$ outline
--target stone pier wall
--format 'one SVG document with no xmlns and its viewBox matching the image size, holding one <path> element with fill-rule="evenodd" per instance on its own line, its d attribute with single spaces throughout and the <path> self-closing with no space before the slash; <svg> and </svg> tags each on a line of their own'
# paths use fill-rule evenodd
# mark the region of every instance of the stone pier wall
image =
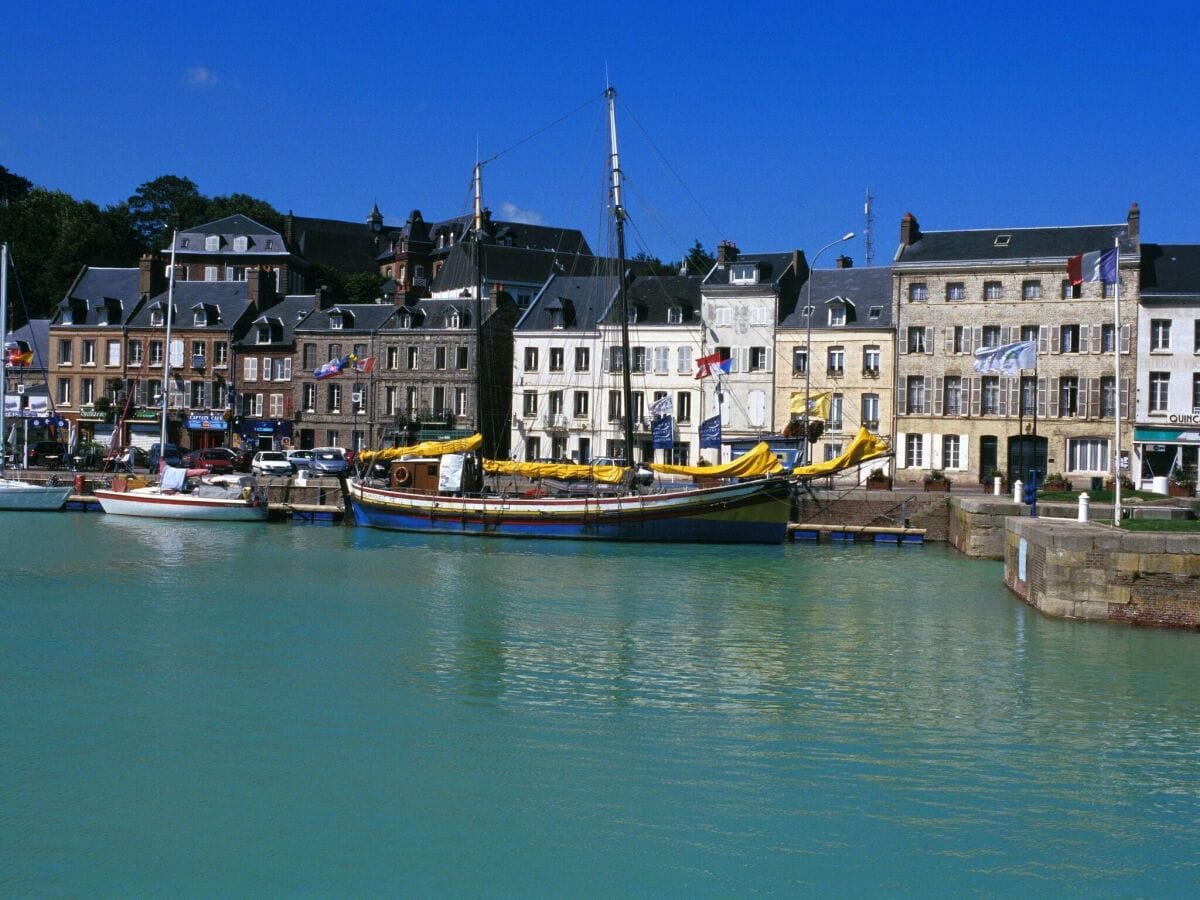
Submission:
<svg viewBox="0 0 1200 900">
<path fill-rule="evenodd" d="M 1056 520 L 1010 518 L 1006 522 L 1004 558 L 1004 584 L 1028 603 L 1048 615 L 1066 618 L 1188 628 L 1200 628 L 1200 535 L 1153 532 L 1124 532 L 1102 525 Z"/>
<path fill-rule="evenodd" d="M 931 493 L 904 491 L 870 491 L 857 489 L 849 493 L 829 490 L 815 491 L 813 496 L 802 492 L 793 513 L 793 520 L 804 523 L 870 526 L 903 526 L 907 523 L 909 527 L 926 529 L 926 541 L 947 541 L 949 535 L 950 495 L 943 493 Z"/>
</svg>

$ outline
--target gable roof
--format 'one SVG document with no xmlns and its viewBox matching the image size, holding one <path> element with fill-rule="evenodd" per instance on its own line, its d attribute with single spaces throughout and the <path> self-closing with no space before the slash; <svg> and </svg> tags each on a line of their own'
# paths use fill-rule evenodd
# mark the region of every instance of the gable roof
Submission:
<svg viewBox="0 0 1200 900">
<path fill-rule="evenodd" d="M 175 248 L 177 255 L 210 255 L 217 254 L 238 257 L 249 255 L 287 256 L 289 252 L 282 234 L 242 214 L 235 214 L 223 218 L 179 231 L 175 237 Z M 210 234 L 221 237 L 221 246 L 216 250 L 206 250 L 205 240 Z M 233 240 L 240 235 L 248 238 L 247 251 L 235 251 Z"/>
<path fill-rule="evenodd" d="M 306 335 L 368 335 L 380 328 L 385 321 L 397 311 L 391 304 L 340 304 L 336 307 L 312 311 L 294 326 L 295 336 Z M 330 329 L 329 324 L 329 317 L 335 310 L 350 314 L 354 320 L 344 319 L 342 329 Z"/>
<path fill-rule="evenodd" d="M 1022 228 L 992 228 L 965 230 L 927 231 L 918 230 L 916 239 L 910 244 L 899 245 L 893 265 L 899 267 L 945 263 L 997 263 L 1039 260 L 1064 260 L 1070 256 L 1113 247 L 1115 238 L 1121 238 L 1121 254 L 1136 252 L 1136 245 L 1127 238 L 1127 223 L 1075 226 Z"/>
<path fill-rule="evenodd" d="M 87 266 L 81 273 L 69 290 L 67 296 L 57 304 L 57 308 L 50 324 L 65 324 L 64 316 L 73 307 L 83 303 L 89 310 L 106 305 L 112 300 L 119 301 L 122 317 L 126 322 L 136 309 L 140 294 L 140 272 L 138 268 L 108 268 Z M 114 326 L 125 322 L 113 322 Z"/>
<path fill-rule="evenodd" d="M 790 252 L 774 252 L 742 253 L 738 252 L 737 258 L 724 263 L 717 263 L 704 279 L 704 285 L 727 285 L 731 283 L 731 276 L 733 267 L 749 264 L 756 265 L 760 276 L 758 284 L 769 284 L 777 287 L 781 278 L 790 270 L 795 255 Z"/>
<path fill-rule="evenodd" d="M 564 323 L 565 329 L 579 331 L 594 331 L 607 314 L 609 309 L 615 302 L 618 286 L 615 278 L 606 276 L 585 276 L 553 275 L 535 297 L 519 321 L 515 330 L 519 332 L 551 330 L 551 310 L 569 305 L 572 315 L 569 323 Z"/>
<path fill-rule="evenodd" d="M 1141 300 L 1169 299 L 1192 300 L 1200 299 L 1200 245 L 1174 245 L 1142 244 L 1142 253 L 1139 296 Z"/>
<path fill-rule="evenodd" d="M 254 318 L 252 325 L 263 319 L 280 322 L 279 334 L 272 332 L 272 344 L 287 345 L 293 343 L 295 327 L 316 307 L 317 298 L 313 295 L 288 295 L 281 299 Z M 254 328 L 250 328 L 234 345 L 257 345 L 257 335 Z"/>
<path fill-rule="evenodd" d="M 890 266 L 889 267 L 847 268 L 819 269 L 811 271 L 811 303 L 815 311 L 812 323 L 813 330 L 826 329 L 842 331 L 857 328 L 890 328 L 893 322 L 891 297 L 892 287 L 892 274 Z M 808 328 L 808 317 L 805 308 L 808 304 L 809 285 L 807 280 L 800 286 L 797 307 L 780 324 L 781 328 Z M 852 314 L 848 314 L 846 326 L 830 326 L 827 311 L 831 303 L 839 298 L 848 302 L 852 307 Z M 872 308 L 879 308 L 878 318 L 870 318 Z"/>
<path fill-rule="evenodd" d="M 176 281 L 174 287 L 174 302 L 173 325 L 182 329 L 208 328 L 215 331 L 230 332 L 250 305 L 247 282 L 238 282 Z M 168 293 L 165 291 L 147 300 L 126 323 L 131 328 L 141 328 L 160 327 L 151 324 L 151 312 L 156 309 L 165 309 Z M 181 312 L 191 311 L 198 306 L 217 309 L 217 316 L 206 325 L 196 326 L 191 318 L 181 318 Z"/>
</svg>

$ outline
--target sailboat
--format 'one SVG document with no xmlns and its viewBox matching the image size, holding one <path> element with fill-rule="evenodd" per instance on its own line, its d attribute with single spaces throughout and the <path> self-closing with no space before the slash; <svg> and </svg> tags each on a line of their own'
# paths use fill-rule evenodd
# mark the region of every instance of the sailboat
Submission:
<svg viewBox="0 0 1200 900">
<path fill-rule="evenodd" d="M 480 460 L 477 453 L 484 439 L 479 435 L 457 441 L 435 442 L 359 454 L 365 473 L 347 481 L 347 496 L 356 524 L 374 528 L 481 535 L 632 541 L 778 544 L 785 540 L 794 485 L 765 442 L 729 464 L 699 468 L 652 464 L 647 467 L 663 474 L 693 477 L 692 484 L 658 484 L 634 467 L 542 464 Z M 617 241 L 621 338 L 625 359 L 629 359 L 628 308 L 621 173 L 617 145 L 614 89 L 606 89 L 611 149 L 611 188 Z M 483 490 L 484 474 L 523 476 L 615 485 L 609 490 L 558 496 L 516 496 Z M 633 408 L 629 368 L 625 366 L 622 385 L 625 448 L 634 448 Z M 479 164 L 475 179 L 476 240 L 481 239 Z M 382 462 L 387 464 L 387 478 L 368 477 Z"/>
<path fill-rule="evenodd" d="M 267 499 L 251 475 L 210 475 L 204 470 L 188 470 L 163 465 L 157 484 L 131 488 L 124 482 L 125 489 L 101 488 L 94 492 L 106 514 L 126 516 L 190 520 L 247 521 L 263 521 L 268 515 Z M 161 422 L 159 447 L 167 447 L 168 396 L 171 373 L 171 336 L 175 274 L 175 255 L 176 237 L 173 233 L 168 286 L 165 347 L 160 412 Z"/>
<path fill-rule="evenodd" d="M 19 510 L 52 511 L 62 509 L 71 491 L 69 486 L 35 484 L 5 477 L 4 472 L 7 452 L 0 452 L 0 510 Z M 0 330 L 7 331 L 8 244 L 4 243 L 0 249 Z M 7 358 L 0 365 L 0 401 L 5 398 L 7 389 Z M 0 444 L 4 442 L 5 428 L 5 415 L 4 404 L 0 402 Z"/>
</svg>

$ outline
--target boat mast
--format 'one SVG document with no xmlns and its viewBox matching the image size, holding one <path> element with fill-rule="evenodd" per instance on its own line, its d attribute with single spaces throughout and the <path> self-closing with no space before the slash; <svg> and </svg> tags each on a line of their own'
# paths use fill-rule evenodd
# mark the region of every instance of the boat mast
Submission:
<svg viewBox="0 0 1200 900">
<path fill-rule="evenodd" d="M 621 199 L 621 175 L 618 152 L 615 113 L 615 89 L 610 85 L 605 92 L 608 106 L 610 134 L 612 183 L 612 200 L 617 242 L 619 289 L 619 305 L 622 357 L 622 389 L 623 401 L 625 454 L 629 464 L 634 465 L 633 414 L 632 404 L 630 347 L 628 328 L 629 311 L 625 267 L 624 225 L 625 213 Z"/>
<path fill-rule="evenodd" d="M 173 314 L 173 292 L 175 280 L 175 267 L 177 232 L 173 230 L 171 247 L 166 318 L 166 332 L 164 346 L 163 371 L 163 380 L 161 389 L 160 412 L 161 423 L 160 428 L 159 461 L 160 471 L 166 454 L 167 438 L 167 414 L 170 379 L 171 336 Z"/>
<path fill-rule="evenodd" d="M 0 247 L 0 333 L 4 337 L 0 340 L 0 344 L 6 344 L 8 335 L 7 314 L 8 243 L 4 242 Z M 3 359 L 0 363 L 0 472 L 4 471 L 7 455 L 7 436 L 5 431 L 4 402 L 6 398 L 6 385 L 8 360 L 7 349 L 3 349 Z"/>
<path fill-rule="evenodd" d="M 484 456 L 494 456 L 496 449 L 491 443 L 491 429 L 484 428 L 483 383 L 484 376 L 483 355 L 483 289 L 482 250 L 483 226 L 481 177 L 482 165 L 478 160 L 474 167 L 473 185 L 474 191 L 473 224 L 475 235 L 475 333 L 476 343 L 475 366 L 475 404 L 477 429 L 484 438 Z"/>
</svg>

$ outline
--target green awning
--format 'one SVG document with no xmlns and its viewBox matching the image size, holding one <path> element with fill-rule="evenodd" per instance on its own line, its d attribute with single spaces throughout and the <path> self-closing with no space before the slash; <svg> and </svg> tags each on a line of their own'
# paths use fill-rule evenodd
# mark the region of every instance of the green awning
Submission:
<svg viewBox="0 0 1200 900">
<path fill-rule="evenodd" d="M 1197 429 L 1149 428 L 1135 428 L 1134 440 L 1138 442 L 1164 443 L 1178 441 L 1182 439 L 1193 440 L 1197 433 Z"/>
</svg>

